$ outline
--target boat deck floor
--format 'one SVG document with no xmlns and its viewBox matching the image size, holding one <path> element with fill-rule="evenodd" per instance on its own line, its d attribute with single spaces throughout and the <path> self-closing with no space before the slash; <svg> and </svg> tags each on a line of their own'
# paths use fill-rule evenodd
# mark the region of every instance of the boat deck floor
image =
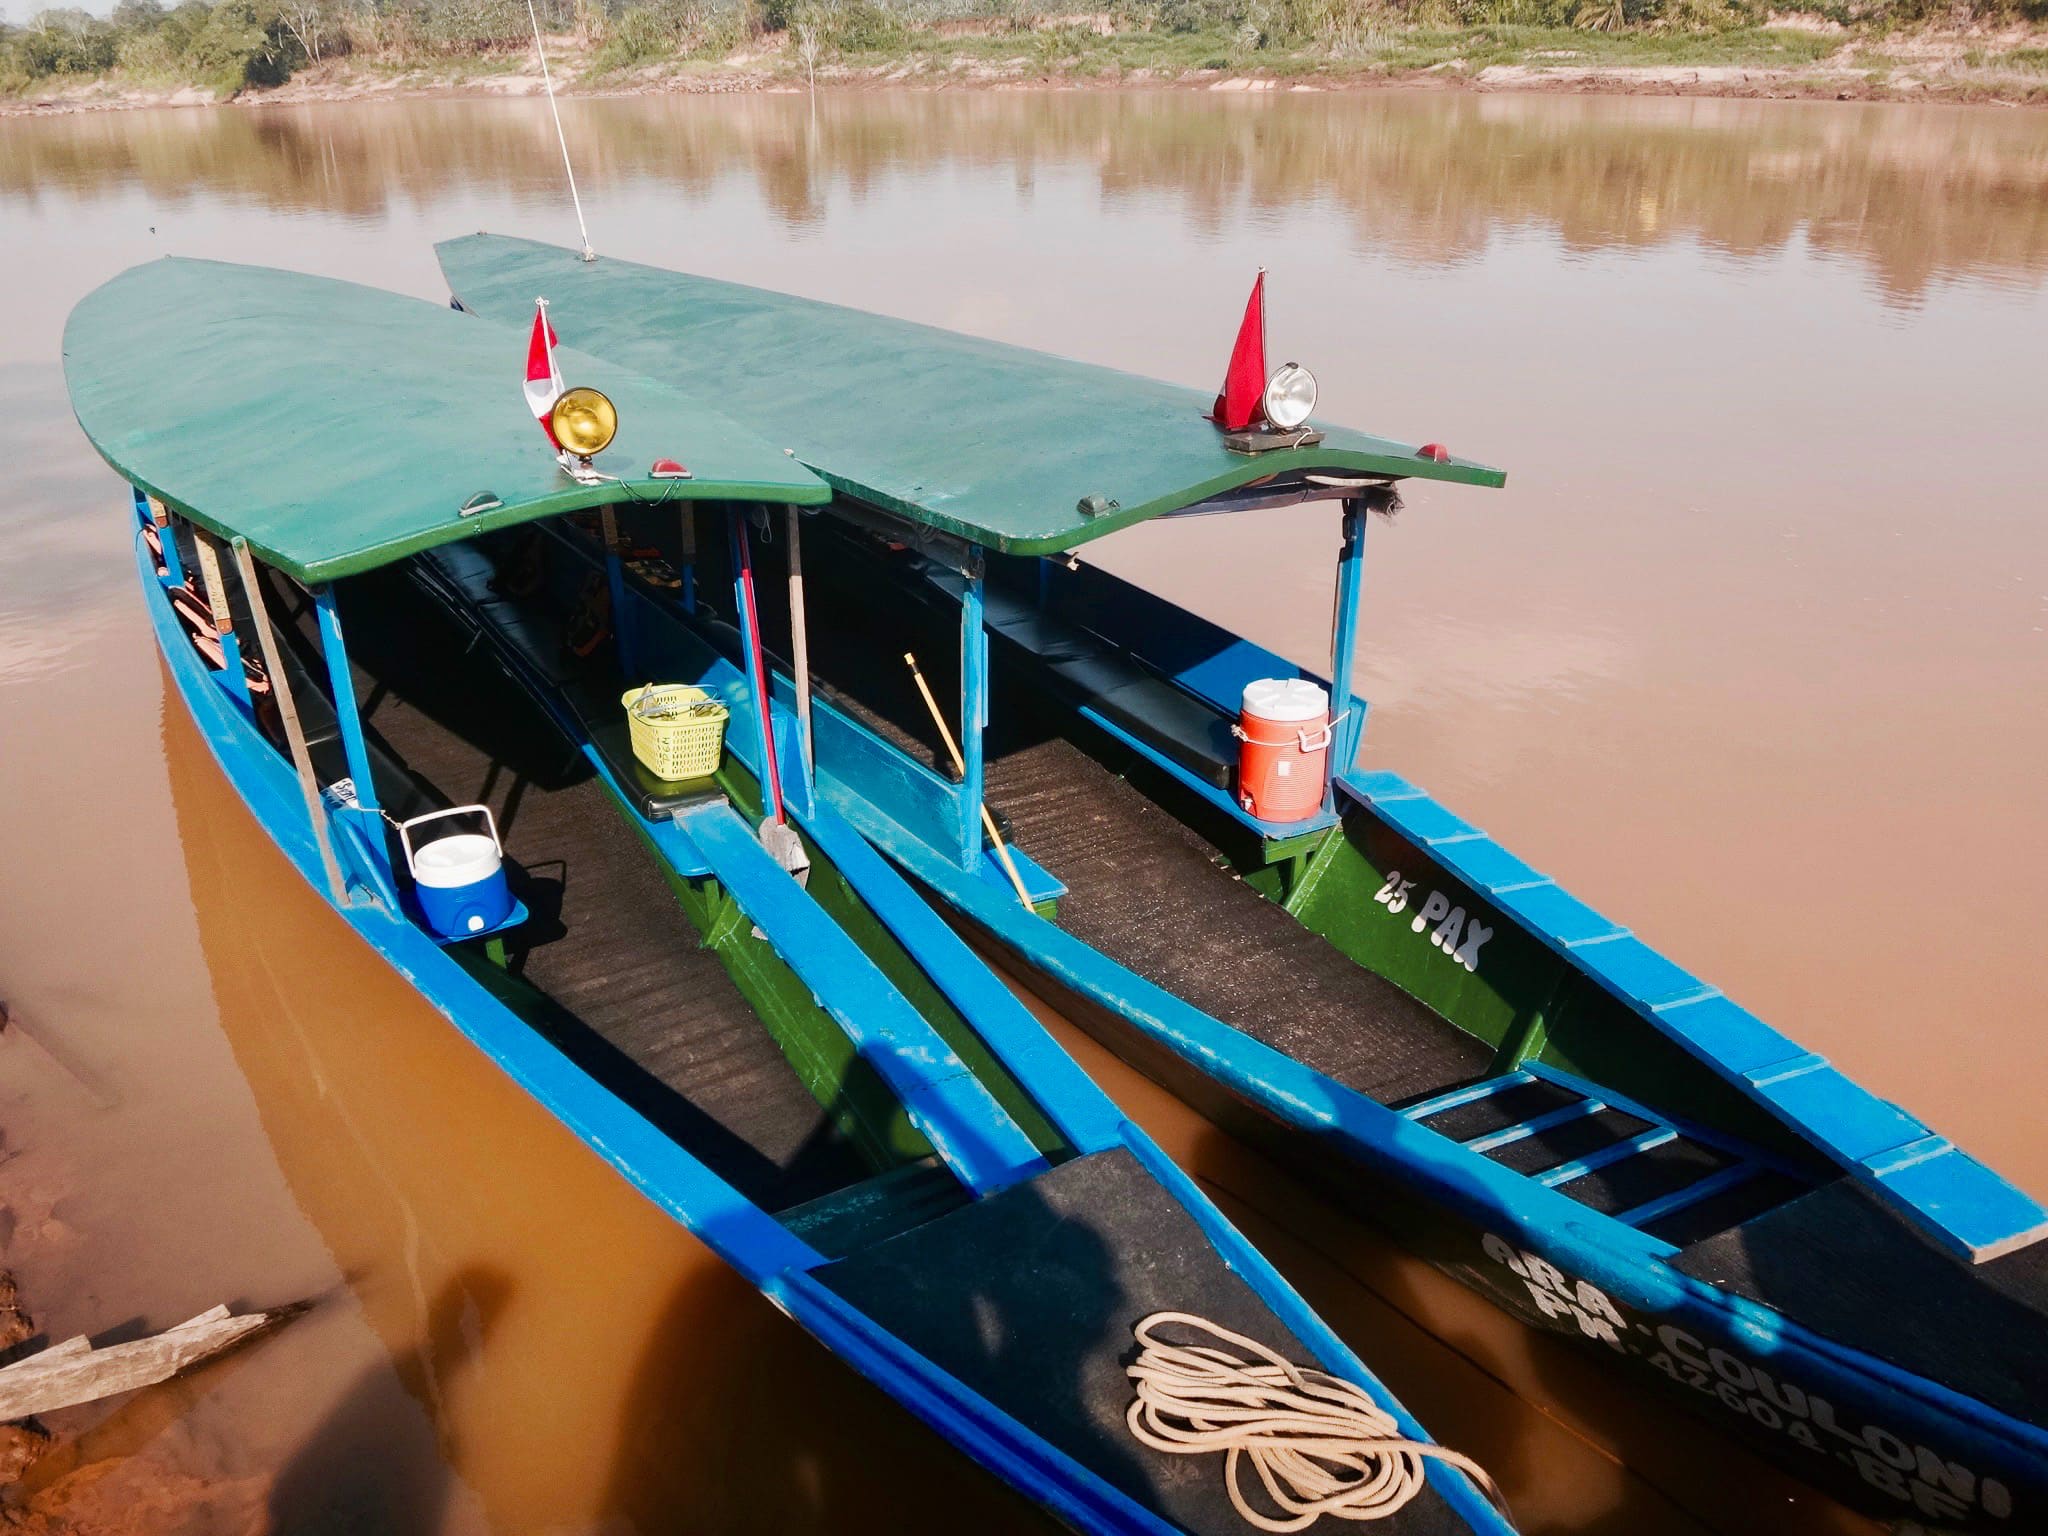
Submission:
<svg viewBox="0 0 2048 1536">
<path fill-rule="evenodd" d="M 857 1182 L 871 1172 L 799 1078 L 715 954 L 703 946 L 645 841 L 538 704 L 479 651 L 454 618 L 393 571 L 344 583 L 340 599 L 367 730 L 443 804 L 487 803 L 494 809 L 514 872 L 513 886 L 534 917 L 507 937 L 512 963 L 506 987 L 530 989 L 523 1010 L 572 1059 L 753 1200 L 769 1209 L 785 1208 Z"/>
<path fill-rule="evenodd" d="M 1054 737 L 994 758 L 986 769 L 986 795 L 1009 819 L 1017 843 L 1068 887 L 1059 904 L 1059 926 L 1132 971 L 1244 1033 L 1378 1101 L 1398 1102 L 1487 1074 L 1493 1052 L 1391 983 L 1360 966 L 1231 873 L 1208 842 L 1073 742 Z"/>
<path fill-rule="evenodd" d="M 1136 1442 L 1124 1421 L 1132 1393 L 1124 1368 L 1136 1353 L 1132 1327 L 1156 1310 L 1189 1311 L 1256 1340 L 1296 1361 L 1314 1358 L 1210 1245 L 1186 1210 L 1124 1148 L 1088 1155 L 821 1269 L 816 1275 L 828 1288 L 1113 1485 L 1194 1536 L 1240 1536 L 1249 1529 L 1229 1502 L 1218 1456 L 1170 1456 Z M 1468 1531 L 1469 1527 L 1431 1487 L 1383 1526 L 1401 1536 Z"/>
</svg>

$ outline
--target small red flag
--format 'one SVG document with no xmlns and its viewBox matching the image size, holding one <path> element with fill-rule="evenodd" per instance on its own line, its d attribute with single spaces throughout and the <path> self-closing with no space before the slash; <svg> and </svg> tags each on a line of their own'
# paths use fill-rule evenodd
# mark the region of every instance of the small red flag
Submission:
<svg viewBox="0 0 2048 1536">
<path fill-rule="evenodd" d="M 1253 286 L 1232 351 L 1222 392 L 1216 398 L 1211 418 L 1226 431 L 1242 431 L 1263 418 L 1263 398 L 1268 379 L 1265 354 L 1264 271 L 1262 267 Z"/>
<path fill-rule="evenodd" d="M 564 391 L 564 385 L 554 360 L 553 349 L 558 339 L 547 318 L 545 300 L 538 300 L 530 342 L 523 390 L 525 398 L 552 446 L 560 448 L 551 424 L 551 410 Z"/>
</svg>

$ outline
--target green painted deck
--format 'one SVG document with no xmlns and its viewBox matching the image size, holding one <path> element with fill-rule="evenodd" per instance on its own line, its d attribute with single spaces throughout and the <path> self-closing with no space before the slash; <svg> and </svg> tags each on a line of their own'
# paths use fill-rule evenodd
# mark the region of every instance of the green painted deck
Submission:
<svg viewBox="0 0 2048 1536">
<path fill-rule="evenodd" d="M 712 498 L 820 504 L 828 488 L 794 460 L 676 390 L 570 348 L 556 352 L 566 383 L 601 388 L 619 408 L 618 441 L 595 460 L 597 469 L 631 478 L 598 487 L 581 486 L 561 470 L 521 395 L 528 331 L 521 325 L 492 325 L 435 304 L 357 285 L 257 267 L 168 258 L 126 272 L 88 295 L 71 314 L 64 336 L 66 380 L 79 422 L 99 452 L 130 481 L 223 538 L 244 537 L 258 556 L 305 584 L 321 583 L 491 529 L 610 501 Z M 647 466 L 661 456 L 678 460 L 694 474 L 687 480 L 645 479 Z M 502 505 L 465 518 L 459 509 L 485 491 Z"/>
<path fill-rule="evenodd" d="M 545 294 L 562 338 L 709 399 L 764 428 L 845 495 L 1008 554 L 1050 554 L 1280 473 L 1314 472 L 1418 478 L 1486 486 L 1503 485 L 1504 472 L 1467 461 L 1421 458 L 1414 447 L 1317 422 L 1327 436 L 1317 447 L 1247 456 L 1229 452 L 1206 415 L 1214 394 L 852 309 L 608 258 L 589 263 L 563 247 L 480 234 L 436 247 L 454 295 L 480 317 L 512 321 Z M 1117 502 L 1117 509 L 1089 517 L 1078 504 L 1091 495 Z"/>
</svg>

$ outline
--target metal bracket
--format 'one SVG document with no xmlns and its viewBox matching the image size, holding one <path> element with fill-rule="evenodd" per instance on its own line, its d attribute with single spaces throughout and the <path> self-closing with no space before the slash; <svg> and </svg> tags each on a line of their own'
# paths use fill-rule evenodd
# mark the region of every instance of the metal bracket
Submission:
<svg viewBox="0 0 2048 1536">
<path fill-rule="evenodd" d="M 1271 451 L 1313 446 L 1322 442 L 1325 434 L 1320 430 L 1306 427 L 1290 430 L 1266 427 L 1224 433 L 1223 444 L 1228 451 L 1245 455 L 1255 455 Z"/>
</svg>

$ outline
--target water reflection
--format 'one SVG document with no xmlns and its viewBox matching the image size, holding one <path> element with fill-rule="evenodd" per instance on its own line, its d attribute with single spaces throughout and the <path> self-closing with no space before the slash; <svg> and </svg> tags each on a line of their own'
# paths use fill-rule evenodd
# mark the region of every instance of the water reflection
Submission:
<svg viewBox="0 0 2048 1536">
<path fill-rule="evenodd" d="M 2048 126 L 2034 113 L 1696 99 L 1587 99 L 1394 92 L 1218 99 L 1189 92 L 828 95 L 814 129 L 801 99 L 656 97 L 573 101 L 563 108 L 589 194 L 645 182 L 701 200 L 722 176 L 747 175 L 788 229 L 818 228 L 834 195 L 860 200 L 886 178 L 959 168 L 1004 175 L 1025 194 L 1042 168 L 1089 171 L 1106 200 L 1167 197 L 1196 233 L 1215 232 L 1252 211 L 1319 206 L 1351 245 L 1429 264 L 1472 258 L 1511 230 L 1538 229 L 1577 251 L 1642 248 L 1686 239 L 1738 257 L 1777 252 L 1796 239 L 1860 263 L 1892 301 L 1908 301 L 1942 278 L 1979 275 L 2036 281 L 2048 267 Z M 435 101 L 240 111 L 109 113 L 7 124 L 0 195 L 33 206 L 54 191 L 99 198 L 138 188 L 163 202 L 225 197 L 275 211 L 323 211 L 365 218 L 471 191 L 556 191 L 557 153 L 546 114 L 521 101 Z"/>
</svg>

